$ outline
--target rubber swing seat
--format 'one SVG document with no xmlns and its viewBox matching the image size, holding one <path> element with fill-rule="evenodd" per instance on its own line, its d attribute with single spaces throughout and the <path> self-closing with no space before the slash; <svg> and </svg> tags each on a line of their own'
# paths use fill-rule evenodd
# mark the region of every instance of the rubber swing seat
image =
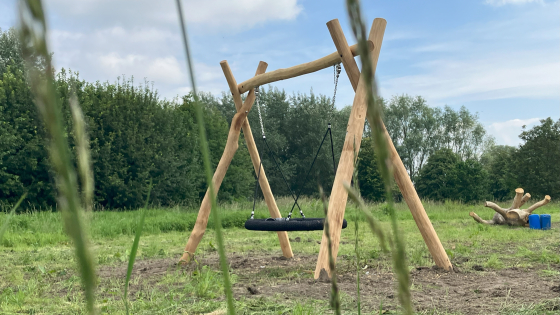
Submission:
<svg viewBox="0 0 560 315">
<path fill-rule="evenodd" d="M 266 219 L 248 219 L 245 223 L 245 227 L 247 230 L 262 231 L 306 231 L 323 230 L 324 226 L 324 218 L 293 218 L 287 221 L 286 218 L 268 218 Z M 342 226 L 343 229 L 347 227 L 347 222 L 344 218 Z"/>
</svg>

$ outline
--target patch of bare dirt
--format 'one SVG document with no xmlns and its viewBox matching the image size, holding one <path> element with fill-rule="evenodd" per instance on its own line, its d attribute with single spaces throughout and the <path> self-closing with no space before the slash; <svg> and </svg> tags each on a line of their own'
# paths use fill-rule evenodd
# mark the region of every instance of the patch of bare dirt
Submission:
<svg viewBox="0 0 560 315">
<path fill-rule="evenodd" d="M 495 271 L 464 271 L 446 272 L 437 268 L 419 267 L 411 272 L 411 289 L 414 305 L 417 311 L 437 309 L 466 314 L 496 314 L 502 307 L 533 303 L 559 298 L 559 280 L 552 277 L 543 278 L 538 275 L 538 268 L 528 269 L 514 268 Z M 300 300 L 304 298 L 328 301 L 331 288 L 329 282 L 313 280 L 313 272 L 316 261 L 316 255 L 301 256 L 291 259 L 266 256 L 260 254 L 228 256 L 232 272 L 238 276 L 234 289 L 235 298 L 243 296 L 250 298 L 271 297 L 280 295 L 287 299 Z M 361 275 L 361 291 L 362 307 L 364 311 L 377 310 L 381 302 L 386 310 L 397 308 L 398 302 L 393 273 L 366 268 Z M 132 278 L 140 276 L 145 279 L 157 279 L 168 272 L 179 269 L 189 271 L 196 269 L 196 264 L 177 265 L 178 259 L 141 260 L 136 262 Z M 339 258 L 338 264 L 342 273 L 337 276 L 340 290 L 354 298 L 356 293 L 356 272 L 344 272 L 353 268 L 349 261 Z M 125 277 L 126 273 L 126 264 L 116 266 L 107 266 L 100 268 L 99 278 Z M 197 260 L 199 266 L 207 265 L 214 269 L 219 270 L 217 254 Z M 554 267 L 560 270 L 560 266 Z"/>
</svg>

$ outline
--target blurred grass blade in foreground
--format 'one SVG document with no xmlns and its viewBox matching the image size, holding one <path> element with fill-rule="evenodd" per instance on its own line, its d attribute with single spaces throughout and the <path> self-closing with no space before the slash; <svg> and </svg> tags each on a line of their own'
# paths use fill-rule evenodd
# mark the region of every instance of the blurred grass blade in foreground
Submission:
<svg viewBox="0 0 560 315">
<path fill-rule="evenodd" d="M 362 66 L 360 80 L 364 80 L 367 87 L 367 116 L 373 135 L 375 151 L 378 159 L 378 167 L 382 176 L 385 185 L 386 197 L 390 213 L 393 233 L 393 238 L 395 246 L 392 252 L 393 263 L 398 282 L 399 300 L 403 309 L 406 314 L 413 314 L 409 285 L 409 273 L 406 262 L 405 247 L 398 228 L 396 216 L 393 204 L 393 198 L 391 190 L 392 184 L 392 165 L 383 123 L 382 118 L 382 110 L 380 101 L 377 95 L 377 86 L 374 77 L 372 64 L 369 50 L 367 44 L 367 35 L 365 25 L 362 19 L 359 0 L 347 0 L 346 3 L 353 32 L 358 42 L 358 49 Z"/>
<path fill-rule="evenodd" d="M 381 227 L 377 221 L 373 217 L 367 208 L 363 200 L 359 195 L 359 193 L 356 189 L 345 183 L 344 182 L 344 186 L 348 193 L 348 197 L 354 202 L 361 211 L 365 218 L 372 232 L 379 240 L 381 248 L 384 252 L 388 252 L 388 249 L 386 243 L 387 238 Z"/>
<path fill-rule="evenodd" d="M 215 230 L 221 269 L 222 269 L 225 295 L 227 300 L 228 314 L 233 315 L 236 313 L 233 301 L 233 296 L 229 272 L 229 266 L 225 252 L 222 230 L 221 218 L 216 203 L 216 196 L 214 192 L 214 186 L 212 178 L 212 169 L 210 160 L 210 156 L 204 121 L 202 106 L 199 100 L 195 79 L 192 58 L 189 47 L 186 27 L 181 4 L 181 0 L 176 0 L 183 41 L 185 49 L 188 68 L 190 76 L 195 104 L 197 122 L 199 126 L 199 134 L 206 178 L 209 189 L 211 200 L 211 211 L 215 226 Z"/>
<path fill-rule="evenodd" d="M 324 224 L 325 235 L 327 236 L 328 248 L 329 268 L 331 272 L 331 292 L 330 305 L 337 315 L 341 315 L 341 309 L 339 289 L 338 290 L 337 282 L 336 267 L 334 258 L 332 254 L 332 243 L 330 235 L 330 228 L 328 220 L 328 201 L 326 196 L 321 186 L 319 186 L 319 191 L 323 205 L 324 213 L 325 217 Z M 327 274 L 324 268 L 321 272 Z"/>
<path fill-rule="evenodd" d="M 356 260 L 356 289 L 357 291 L 356 296 L 356 300 L 358 315 L 361 315 L 361 306 L 360 283 L 360 266 L 359 243 L 359 222 L 358 211 L 356 211 L 355 214 L 355 241 L 354 248 Z"/>
<path fill-rule="evenodd" d="M 73 90 L 69 101 L 73 122 L 73 128 L 76 146 L 78 171 L 81 182 L 81 186 L 82 202 L 85 210 L 92 210 L 92 204 L 94 184 L 94 179 L 92 169 L 89 141 L 86 133 L 83 113 L 79 105 L 75 90 Z"/>
<path fill-rule="evenodd" d="M 136 227 L 135 236 L 132 247 L 130 253 L 125 282 L 124 292 L 123 296 L 123 300 L 125 304 L 126 314 L 129 315 L 128 291 L 129 283 L 133 269 L 139 244 L 139 240 L 141 236 L 143 228 L 151 191 L 152 187 L 152 180 L 150 180 L 148 191 L 144 207 L 141 211 L 140 218 Z"/>
<path fill-rule="evenodd" d="M 0 229 L 0 243 L 3 238 L 4 233 L 6 232 L 9 226 L 9 224 L 16 210 L 27 195 L 27 192 L 25 192 L 20 198 L 16 204 L 13 207 L 8 215 L 7 215 L 5 220 L 1 228 Z"/>
<path fill-rule="evenodd" d="M 19 3 L 20 33 L 23 54 L 26 60 L 29 81 L 35 98 L 35 102 L 49 136 L 48 149 L 50 161 L 55 173 L 55 179 L 58 190 L 58 206 L 61 210 L 65 228 L 74 245 L 87 304 L 87 310 L 92 315 L 95 311 L 95 298 L 96 276 L 92 257 L 85 232 L 82 215 L 83 210 L 78 193 L 78 185 L 75 171 L 70 156 L 70 150 L 63 123 L 60 101 L 57 95 L 54 83 L 54 75 L 46 39 L 48 33 L 42 4 L 40 0 L 26 0 Z"/>
</svg>

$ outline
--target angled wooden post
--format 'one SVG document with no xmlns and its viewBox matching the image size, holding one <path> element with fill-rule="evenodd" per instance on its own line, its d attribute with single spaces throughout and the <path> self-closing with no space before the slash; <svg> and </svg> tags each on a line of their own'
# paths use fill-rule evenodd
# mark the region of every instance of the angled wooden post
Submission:
<svg viewBox="0 0 560 315">
<path fill-rule="evenodd" d="M 214 194 L 217 195 L 221 184 L 224 178 L 228 168 L 238 148 L 238 142 L 241 129 L 246 120 L 247 115 L 253 104 L 255 97 L 247 97 L 247 98 L 241 107 L 234 116 L 231 123 L 225 148 L 212 179 L 214 186 Z M 211 208 L 210 190 L 208 189 L 202 201 L 195 225 L 187 242 L 181 261 L 189 262 L 204 234 L 206 229 Z M 241 104 L 241 99 L 239 95 L 239 104 Z"/>
<path fill-rule="evenodd" d="M 260 168 L 259 183 L 271 217 L 274 218 L 280 218 L 281 214 L 278 208 L 270 187 L 264 168 L 260 163 L 261 161 L 249 123 L 248 118 L 247 117 L 243 123 L 242 128 L 247 146 L 256 174 L 258 174 Z M 230 68 L 227 61 L 223 60 L 220 64 L 224 73 L 234 100 L 235 105 L 238 111 L 241 107 L 241 98 L 236 81 Z M 277 233 L 284 258 L 292 258 L 293 254 L 287 232 L 283 231 L 276 232 Z M 257 76 L 265 72 L 268 65 L 266 62 L 261 61 L 257 69 L 255 76 Z M 251 89 L 246 99 L 253 103 L 255 98 L 254 89 Z"/>
<path fill-rule="evenodd" d="M 452 266 L 444 249 L 428 217 L 409 176 L 384 125 L 382 126 L 384 135 L 387 140 L 391 156 L 391 160 L 394 167 L 394 174 L 395 180 L 408 206 L 427 246 L 437 266 L 449 270 Z M 330 32 L 338 52 L 339 52 L 347 74 L 354 89 L 356 91 L 360 75 L 360 73 L 354 58 L 348 52 L 349 48 L 339 23 L 336 19 L 326 23 Z M 381 47 L 381 42 L 378 46 Z"/>
<path fill-rule="evenodd" d="M 338 253 L 338 248 L 340 241 L 340 234 L 342 227 L 348 194 L 343 184 L 351 181 L 354 170 L 355 154 L 360 151 L 360 146 L 365 123 L 367 110 L 366 101 L 366 91 L 367 87 L 363 84 L 363 80 L 359 80 L 346 131 L 346 136 L 338 164 L 330 197 L 329 202 L 328 218 L 331 232 L 332 254 L 335 259 Z M 384 19 L 375 19 L 372 23 L 368 39 L 373 42 L 373 50 L 371 53 L 373 64 L 373 69 L 375 69 L 387 23 Z M 330 275 L 327 236 L 324 232 L 315 269 L 315 278 L 317 279 L 322 269 L 325 269 Z M 343 48 L 339 54 L 347 72 L 349 60 L 346 56 L 350 57 L 347 50 Z M 344 44 L 348 46 L 345 39 Z"/>
<path fill-rule="evenodd" d="M 367 87 L 363 84 L 363 80 L 359 80 L 347 127 L 347 131 L 334 182 L 332 188 L 328 209 L 328 219 L 330 227 L 330 235 L 332 246 L 332 255 L 336 259 L 339 246 L 341 229 L 348 195 L 343 185 L 350 182 L 354 171 L 355 155 L 359 151 L 361 143 L 367 110 L 366 101 L 366 91 Z M 371 54 L 373 65 L 373 69 L 375 70 L 381 46 L 386 24 L 384 19 L 377 18 L 373 22 L 370 31 L 368 39 L 373 42 L 373 50 Z M 327 235 L 323 233 L 321 245 L 314 276 L 318 278 L 321 271 L 323 269 L 330 273 L 328 266 L 328 248 Z M 347 70 L 348 59 L 344 57 L 347 55 L 347 50 L 343 49 L 338 53 Z"/>
</svg>

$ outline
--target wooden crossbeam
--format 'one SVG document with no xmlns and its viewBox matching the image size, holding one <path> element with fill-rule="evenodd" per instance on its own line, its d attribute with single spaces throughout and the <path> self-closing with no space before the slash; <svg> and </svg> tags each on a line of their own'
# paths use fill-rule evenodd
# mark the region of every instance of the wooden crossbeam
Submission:
<svg viewBox="0 0 560 315">
<path fill-rule="evenodd" d="M 330 54 L 317 60 L 283 69 L 278 69 L 252 78 L 238 84 L 238 90 L 240 94 L 244 93 L 255 87 L 274 82 L 287 79 L 318 71 L 334 65 L 342 61 L 337 51 Z M 357 56 L 357 44 L 350 46 L 350 51 L 353 56 Z M 375 45 L 372 41 L 368 41 L 370 51 L 373 51 Z"/>
<path fill-rule="evenodd" d="M 389 148 L 396 182 L 406 202 L 436 264 L 448 271 L 452 266 L 444 249 L 429 219 L 398 153 L 384 125 L 382 126 Z M 342 155 L 339 164 L 339 170 L 343 164 L 345 168 L 336 175 L 331 194 L 328 217 L 329 224 L 333 227 L 330 231 L 332 255 L 336 259 L 338 250 L 342 223 L 347 199 L 346 189 L 342 185 L 343 181 L 337 181 L 337 177 L 348 177 L 345 182 L 349 183 L 352 176 L 355 156 L 351 156 L 347 151 L 344 161 Z M 360 104 L 356 104 L 356 99 L 366 105 L 365 95 L 363 100 L 358 98 L 359 91 L 365 91 L 364 87 L 359 85 L 360 77 L 360 72 L 356 63 L 349 51 L 349 47 L 339 22 L 335 19 L 328 22 L 327 26 L 336 47 L 339 53 L 346 72 L 356 94 L 353 107 Z M 374 40 L 377 49 L 372 53 L 373 69 L 375 71 L 384 30 L 387 22 L 382 19 L 374 19 L 370 33 L 370 39 Z M 328 259 L 328 244 L 324 233 L 315 272 L 315 278 L 319 277 L 320 272 L 323 268 L 330 274 Z M 354 147 L 352 153 L 358 152 L 361 140 L 354 140 Z M 351 124 L 360 123 L 363 130 L 363 120 L 355 118 L 356 122 L 349 122 L 349 129 Z M 364 110 L 361 106 L 355 110 Z M 347 141 L 352 140 L 347 137 Z M 345 141 L 345 150 L 347 144 Z"/>
</svg>

